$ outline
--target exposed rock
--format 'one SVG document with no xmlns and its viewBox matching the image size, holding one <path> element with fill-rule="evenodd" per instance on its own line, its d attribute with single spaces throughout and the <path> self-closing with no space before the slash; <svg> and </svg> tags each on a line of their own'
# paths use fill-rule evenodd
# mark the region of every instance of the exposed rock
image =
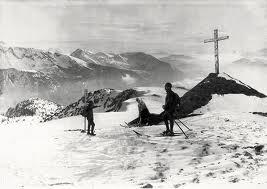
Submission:
<svg viewBox="0 0 267 189">
<path fill-rule="evenodd" d="M 152 188 L 154 187 L 150 184 L 145 184 L 147 185 L 142 186 L 142 188 Z"/>
<path fill-rule="evenodd" d="M 123 102 L 131 98 L 137 97 L 142 94 L 133 89 L 128 89 L 123 91 L 119 91 L 112 89 L 100 89 L 100 90 L 89 92 L 86 99 L 88 101 L 90 100 L 94 102 L 94 105 L 99 106 L 101 106 L 93 111 L 98 112 L 106 112 L 115 111 L 113 112 L 119 111 L 121 107 Z M 53 119 L 66 117 L 80 115 L 81 112 L 84 104 L 83 100 L 84 96 L 77 101 L 67 106 L 61 111 L 50 117 L 47 117 L 46 121 Z"/>
<path fill-rule="evenodd" d="M 256 155 L 260 155 L 262 152 L 263 147 L 264 149 L 264 145 L 258 145 L 254 147 Z"/>
<path fill-rule="evenodd" d="M 263 94 L 254 89 L 238 80 L 233 78 L 230 76 L 224 73 L 225 74 L 220 74 L 210 73 L 208 76 L 193 88 L 182 96 L 181 99 L 181 105 L 180 110 L 178 114 L 179 118 L 187 115 L 191 113 L 195 110 L 199 108 L 208 104 L 211 99 L 213 94 L 223 95 L 228 94 L 243 94 L 249 96 L 255 96 L 261 98 L 263 98 L 267 96 Z"/>
<path fill-rule="evenodd" d="M 63 106 L 62 106 L 50 101 L 41 99 L 39 98 L 30 98 L 30 99 L 23 101 L 19 103 L 13 108 L 9 108 L 5 115 L 5 116 L 10 118 L 14 117 L 27 116 L 39 116 L 44 119 L 49 116 L 51 116 L 58 112 L 60 112 L 63 108 Z"/>
<path fill-rule="evenodd" d="M 251 112 L 254 114 L 260 115 L 266 117 L 267 117 L 267 111 L 266 113 L 264 112 Z"/>
</svg>

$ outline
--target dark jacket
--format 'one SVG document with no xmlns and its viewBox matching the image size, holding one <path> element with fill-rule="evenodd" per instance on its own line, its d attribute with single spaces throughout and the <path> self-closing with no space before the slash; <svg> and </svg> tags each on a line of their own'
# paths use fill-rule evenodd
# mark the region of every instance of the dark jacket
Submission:
<svg viewBox="0 0 267 189">
<path fill-rule="evenodd" d="M 89 105 L 91 104 L 86 104 L 82 112 L 82 115 L 85 117 L 89 118 L 93 118 L 93 109 L 97 107 L 98 107 L 100 106 Z"/>
<path fill-rule="evenodd" d="M 168 92 L 167 93 L 165 100 L 164 110 L 170 113 L 176 112 L 175 111 L 178 103 L 179 104 L 178 100 L 179 101 L 181 99 L 176 99 L 180 97 L 175 93 L 172 91 L 170 91 Z"/>
</svg>

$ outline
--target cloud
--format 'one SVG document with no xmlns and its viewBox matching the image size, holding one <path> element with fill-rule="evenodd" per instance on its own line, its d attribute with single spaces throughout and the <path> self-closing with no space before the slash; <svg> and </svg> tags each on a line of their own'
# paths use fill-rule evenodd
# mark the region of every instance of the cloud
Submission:
<svg viewBox="0 0 267 189">
<path fill-rule="evenodd" d="M 249 4 L 251 5 L 259 2 L 263 2 L 263 0 L 256 0 L 252 1 L 250 0 L 237 0 L 233 1 L 231 0 L 219 0 L 213 1 L 215 0 L 1 0 L 0 3 L 27 3 L 43 5 L 80 5 L 99 4 L 112 5 L 125 4 L 134 5 L 132 4 L 139 5 L 194 5 L 192 6 L 209 5 L 207 6 L 214 5 L 222 6 L 226 5 L 229 6 L 234 5 Z"/>
<path fill-rule="evenodd" d="M 132 77 L 128 74 L 126 74 L 123 78 L 122 76 L 122 79 L 126 84 L 131 85 L 129 84 L 134 84 L 136 81 L 136 79 Z"/>
<path fill-rule="evenodd" d="M 0 40 L 29 43 L 39 45 L 46 43 L 46 48 L 50 48 L 52 43 L 60 46 L 52 46 L 56 48 L 62 46 L 70 48 L 71 46 L 92 48 L 102 51 L 109 50 L 127 51 L 131 50 L 138 51 L 158 51 L 162 50 L 176 52 L 213 52 L 212 45 L 203 45 L 203 40 L 212 37 L 214 28 L 219 28 L 219 35 L 230 35 L 230 39 L 221 46 L 219 50 L 226 51 L 256 49 L 262 48 L 266 28 L 263 1 L 239 0 L 234 1 L 226 0 L 167 0 L 163 1 L 157 0 L 92 0 L 87 1 L 83 0 L 44 0 L 38 1 L 30 0 L 18 1 L 14 0 L 8 1 L 1 1 L 0 7 L 1 11 L 0 16 Z"/>
</svg>

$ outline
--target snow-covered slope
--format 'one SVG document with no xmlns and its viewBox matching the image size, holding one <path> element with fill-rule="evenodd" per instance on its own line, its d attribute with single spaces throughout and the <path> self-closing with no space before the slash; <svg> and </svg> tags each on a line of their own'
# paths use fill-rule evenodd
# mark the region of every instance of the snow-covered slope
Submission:
<svg viewBox="0 0 267 189">
<path fill-rule="evenodd" d="M 241 94 L 233 94 L 219 95 L 215 94 L 211 96 L 213 97 L 212 98 L 208 104 L 194 111 L 193 113 L 200 113 L 202 114 L 208 112 L 214 111 L 219 112 L 223 111 L 244 112 L 267 112 L 267 98 L 260 98 L 253 96 L 248 96 Z"/>
<path fill-rule="evenodd" d="M 241 81 L 236 79 L 225 73 L 219 74 L 210 73 L 204 80 L 203 80 L 185 94 L 181 99 L 181 105 L 179 113 L 180 116 L 184 116 L 189 114 L 193 112 L 195 110 L 202 107 L 203 106 L 207 105 L 212 98 L 212 95 L 217 94 L 217 95 L 236 94 L 241 94 L 249 96 L 253 96 L 261 98 L 263 98 L 267 96 L 261 93 L 249 86 L 245 84 Z"/>
<path fill-rule="evenodd" d="M 156 137 L 165 129 L 164 125 L 149 127 L 135 128 L 136 131 L 145 135 L 139 136 L 134 133 L 132 128 L 124 128 L 119 125 L 134 119 L 138 115 L 137 105 L 134 99 L 125 100 L 126 112 L 95 113 L 96 137 L 91 137 L 79 132 L 83 127 L 83 117 L 75 116 L 32 125 L 28 122 L 13 123 L 6 126 L 0 127 L 0 142 L 1 154 L 0 175 L 5 175 L 5 182 L 1 182 L 0 186 L 4 188 L 16 188 L 20 187 L 29 188 L 78 188 L 82 189 L 89 188 L 140 188 L 144 187 L 163 188 L 203 188 L 207 189 L 217 187 L 226 188 L 258 188 L 262 189 L 266 187 L 267 163 L 266 139 L 267 133 L 266 126 L 267 122 L 266 118 L 248 113 L 243 113 L 231 111 L 225 112 L 211 111 L 199 116 L 181 119 L 186 124 L 193 130 L 185 132 L 190 136 L 187 140 L 183 135 L 172 137 Z M 143 97 L 151 112 L 160 109 L 164 99 L 156 98 L 164 93 L 160 89 L 142 88 L 143 91 L 151 90 L 149 94 Z M 179 128 L 175 126 L 175 132 L 180 132 Z"/>
</svg>

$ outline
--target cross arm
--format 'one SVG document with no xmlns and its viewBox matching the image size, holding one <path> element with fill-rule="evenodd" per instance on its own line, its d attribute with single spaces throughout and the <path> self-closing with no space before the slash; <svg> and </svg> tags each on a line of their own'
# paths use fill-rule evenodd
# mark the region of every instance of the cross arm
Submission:
<svg viewBox="0 0 267 189">
<path fill-rule="evenodd" d="M 204 43 L 213 42 L 214 42 L 214 39 L 208 39 L 204 40 Z"/>
<path fill-rule="evenodd" d="M 218 41 L 222 40 L 229 39 L 229 36 L 221 36 L 223 37 L 219 37 L 218 40 Z"/>
</svg>

